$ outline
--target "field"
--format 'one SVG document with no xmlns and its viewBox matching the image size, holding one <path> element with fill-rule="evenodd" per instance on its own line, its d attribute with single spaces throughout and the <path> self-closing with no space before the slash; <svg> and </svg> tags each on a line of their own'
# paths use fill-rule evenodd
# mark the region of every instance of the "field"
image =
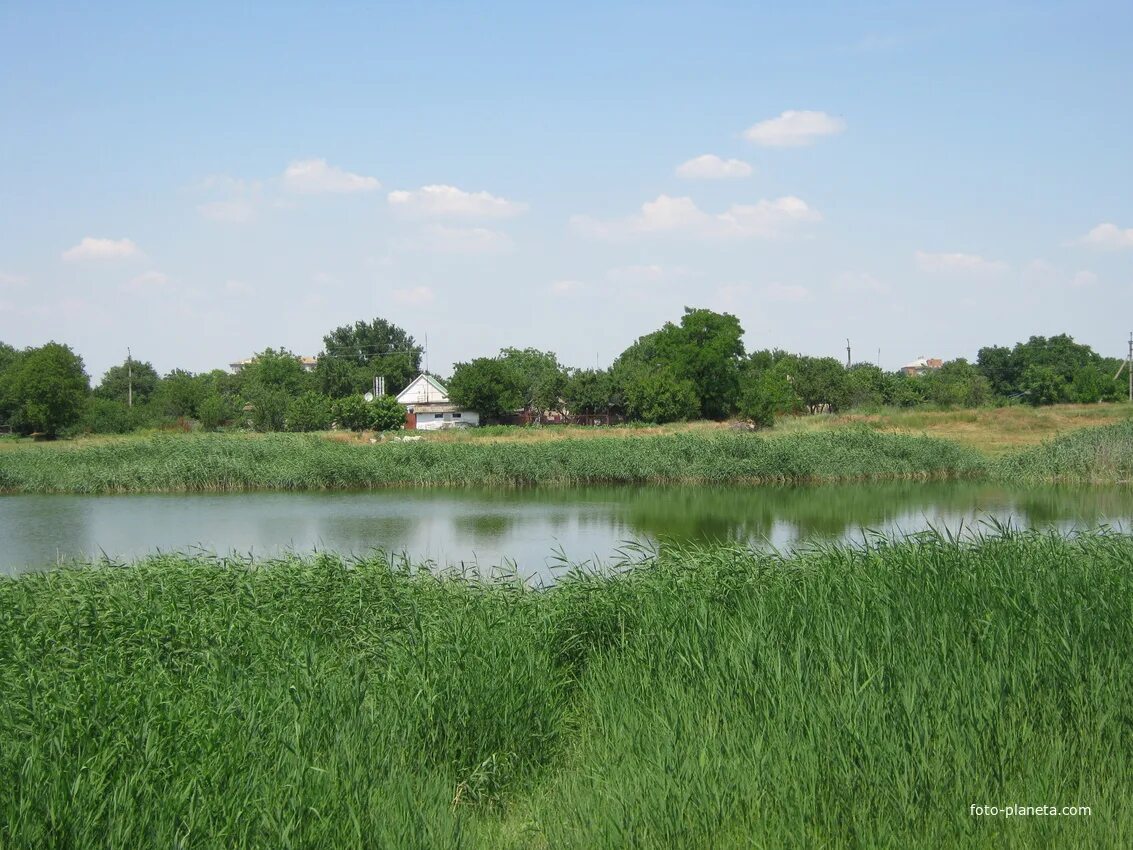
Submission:
<svg viewBox="0 0 1133 850">
<path fill-rule="evenodd" d="M 670 549 L 613 579 L 580 574 L 547 591 L 439 577 L 380 560 L 345 563 L 333 556 L 256 565 L 159 557 L 126 569 L 61 570 L 0 583 L 0 847 L 153 847 L 693 848 L 810 846 L 913 847 L 1119 847 L 1133 845 L 1133 624 L 1133 538 L 1102 535 L 1071 539 L 1010 533 L 1002 539 L 952 541 L 930 536 L 868 549 L 824 548 L 786 560 L 725 548 Z M 1090 806 L 1090 816 L 996 818 L 971 816 L 971 805 Z"/>
</svg>

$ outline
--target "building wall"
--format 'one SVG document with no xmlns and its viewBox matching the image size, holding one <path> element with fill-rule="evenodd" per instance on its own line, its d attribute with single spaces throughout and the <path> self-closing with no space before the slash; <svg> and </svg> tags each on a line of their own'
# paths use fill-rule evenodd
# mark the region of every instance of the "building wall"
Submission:
<svg viewBox="0 0 1133 850">
<path fill-rule="evenodd" d="M 440 430 L 444 428 L 462 427 L 460 423 L 467 427 L 475 427 L 479 425 L 479 414 L 474 411 L 461 411 L 437 413 L 422 411 L 416 411 L 416 430 Z"/>
</svg>

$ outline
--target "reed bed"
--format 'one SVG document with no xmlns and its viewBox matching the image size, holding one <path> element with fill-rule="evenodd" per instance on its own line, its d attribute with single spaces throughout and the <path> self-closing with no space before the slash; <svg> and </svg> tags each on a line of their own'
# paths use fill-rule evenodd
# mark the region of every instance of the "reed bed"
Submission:
<svg viewBox="0 0 1133 850">
<path fill-rule="evenodd" d="M 996 538 L 957 540 L 931 535 L 867 546 L 819 548 L 785 558 L 733 548 L 666 547 L 608 578 L 580 570 L 547 591 L 534 592 L 515 582 L 446 577 L 382 558 L 349 561 L 327 554 L 260 564 L 157 556 L 133 566 L 61 570 L 0 582 L 0 847 L 116 847 L 726 848 L 731 847 L 1133 847 L 1133 538 L 1101 533 L 1072 538 L 1009 531 Z M 1090 805 L 1085 817 L 973 818 L 972 805 Z"/>
<path fill-rule="evenodd" d="M 994 474 L 1005 479 L 1028 481 L 1054 481 L 1125 483 L 1133 482 L 1133 420 L 1108 426 L 1079 430 L 1047 441 L 1039 445 L 1002 458 L 993 465 Z"/>
<path fill-rule="evenodd" d="M 225 435 L 162 436 L 100 444 L 31 445 L 0 453 L 0 492 L 54 493 L 161 492 L 372 488 L 399 485 L 500 485 L 681 482 L 864 480 L 878 478 L 941 478 L 976 474 L 984 461 L 974 451 L 939 439 L 883 434 L 860 428 L 842 431 L 770 439 L 749 434 L 691 433 L 633 439 L 613 437 L 533 443 L 494 443 L 386 442 L 370 445 L 345 444 L 315 436 L 282 434 L 248 438 Z"/>
</svg>

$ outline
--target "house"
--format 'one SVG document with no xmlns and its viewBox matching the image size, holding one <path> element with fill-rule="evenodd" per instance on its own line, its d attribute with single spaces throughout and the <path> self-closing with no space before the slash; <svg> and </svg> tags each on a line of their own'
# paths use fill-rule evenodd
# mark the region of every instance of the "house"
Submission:
<svg viewBox="0 0 1133 850">
<path fill-rule="evenodd" d="M 315 371 L 318 361 L 318 357 L 304 356 L 296 356 L 304 372 L 311 372 Z M 239 373 L 247 366 L 255 362 L 256 357 L 252 357 L 236 361 L 229 364 L 231 371 L 235 374 Z"/>
<path fill-rule="evenodd" d="M 397 395 L 397 401 L 406 407 L 406 429 L 431 430 L 479 426 L 479 412 L 465 409 L 451 402 L 446 388 L 434 376 L 421 374 Z"/>
<path fill-rule="evenodd" d="M 943 364 L 941 358 L 927 358 L 923 356 L 902 366 L 901 370 L 905 375 L 913 377 L 919 376 L 931 371 L 939 370 Z"/>
</svg>

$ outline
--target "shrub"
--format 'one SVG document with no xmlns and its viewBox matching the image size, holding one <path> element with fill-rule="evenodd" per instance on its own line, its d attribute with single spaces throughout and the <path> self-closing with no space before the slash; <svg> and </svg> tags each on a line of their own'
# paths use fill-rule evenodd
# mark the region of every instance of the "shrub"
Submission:
<svg viewBox="0 0 1133 850">
<path fill-rule="evenodd" d="M 286 420 L 287 430 L 304 432 L 324 430 L 329 427 L 333 417 L 331 400 L 320 393 L 310 391 L 300 395 L 291 401 L 288 407 Z"/>
</svg>

